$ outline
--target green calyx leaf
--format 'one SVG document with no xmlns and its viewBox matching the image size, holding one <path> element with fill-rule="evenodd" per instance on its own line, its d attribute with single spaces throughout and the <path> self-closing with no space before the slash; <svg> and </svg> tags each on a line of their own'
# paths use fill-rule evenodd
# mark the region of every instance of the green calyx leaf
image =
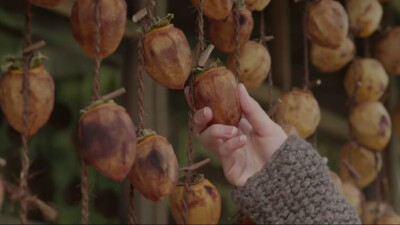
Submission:
<svg viewBox="0 0 400 225">
<path fill-rule="evenodd" d="M 102 104 L 110 103 L 114 103 L 114 101 L 112 100 L 99 100 L 92 102 L 90 105 L 85 108 L 81 110 L 80 111 L 80 115 L 82 115 L 87 112 L 91 109 Z"/>
<path fill-rule="evenodd" d="M 12 70 L 23 70 L 24 64 L 24 58 L 21 56 L 16 56 L 8 55 L 3 57 L 1 68 L 2 72 L 4 73 L 8 72 Z M 39 52 L 35 52 L 31 59 L 30 64 L 30 69 L 36 68 L 37 67 L 43 64 L 44 60 L 45 60 L 49 59 L 44 55 Z"/>
<path fill-rule="evenodd" d="M 194 185 L 200 182 L 204 179 L 204 175 L 203 174 L 195 173 L 190 176 L 189 184 L 192 185 Z M 184 176 L 180 178 L 179 177 L 178 185 L 181 186 L 185 185 L 185 183 L 186 183 L 188 179 L 186 175 Z"/>
<path fill-rule="evenodd" d="M 140 130 L 139 133 L 140 136 L 137 138 L 137 142 L 138 144 L 143 141 L 150 136 L 153 136 L 158 134 L 154 131 L 150 129 L 142 129 L 144 130 Z"/>
<path fill-rule="evenodd" d="M 192 74 L 194 75 L 196 79 L 203 75 L 206 72 L 211 69 L 219 67 L 224 66 L 224 63 L 218 58 L 217 57 L 216 61 L 212 62 L 207 68 L 199 67 L 199 66 L 195 68 L 192 70 Z"/>
<path fill-rule="evenodd" d="M 235 0 L 236 8 L 239 10 L 244 10 L 245 8 L 245 4 L 244 0 Z"/>
<path fill-rule="evenodd" d="M 163 18 L 158 18 L 156 23 L 150 26 L 149 30 L 147 31 L 149 32 L 155 29 L 163 27 L 168 25 L 171 24 L 172 19 L 174 18 L 174 14 L 169 13 L 168 15 Z"/>
</svg>

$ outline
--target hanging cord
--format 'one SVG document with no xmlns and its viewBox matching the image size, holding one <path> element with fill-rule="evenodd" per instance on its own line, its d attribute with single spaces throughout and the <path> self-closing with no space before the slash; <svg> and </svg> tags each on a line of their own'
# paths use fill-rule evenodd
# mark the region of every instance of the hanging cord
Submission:
<svg viewBox="0 0 400 225">
<path fill-rule="evenodd" d="M 101 44 L 100 35 L 101 26 L 100 15 L 101 11 L 100 6 L 100 0 L 95 0 L 95 20 L 96 24 L 95 35 L 95 58 L 94 73 L 94 77 L 92 85 L 93 86 L 92 101 L 97 101 L 100 97 L 100 71 L 101 63 L 102 59 L 100 53 Z M 88 171 L 88 167 L 85 160 L 83 156 L 81 156 L 81 176 L 82 182 L 81 180 L 82 208 L 81 212 L 82 214 L 82 224 L 89 224 L 89 210 L 90 192 L 90 188 Z"/>
<path fill-rule="evenodd" d="M 194 85 L 195 77 L 193 73 L 190 77 L 189 86 L 189 115 L 188 124 L 189 128 L 188 143 L 187 156 L 188 162 L 188 166 L 193 165 L 194 152 L 193 148 L 194 130 L 194 123 L 193 119 L 195 111 L 194 106 Z M 198 14 L 197 19 L 198 33 L 198 37 L 196 48 L 196 61 L 200 60 L 200 56 L 203 51 L 205 47 L 204 32 L 204 28 L 203 5 L 203 0 L 199 0 L 199 7 L 197 7 Z M 183 202 L 183 220 L 184 224 L 187 224 L 188 204 L 189 192 L 190 184 L 192 176 L 192 170 L 187 170 L 185 174 L 186 178 L 184 186 L 185 188 L 185 192 Z"/>
<path fill-rule="evenodd" d="M 30 162 L 28 154 L 28 134 L 29 126 L 28 128 L 29 105 L 29 95 L 30 81 L 29 76 L 30 62 L 32 57 L 32 53 L 23 54 L 24 62 L 24 68 L 23 66 L 24 75 L 22 87 L 22 91 L 24 103 L 23 110 L 23 132 L 21 136 L 22 143 L 21 152 L 21 162 L 20 183 L 19 187 L 22 195 L 25 197 L 21 198 L 20 205 L 19 215 L 21 224 L 27 224 L 27 211 L 28 213 L 27 202 L 25 196 L 29 195 L 29 189 L 27 181 L 29 174 L 29 166 Z M 26 0 L 26 8 L 25 23 L 25 27 L 23 35 L 23 49 L 24 49 L 31 45 L 32 27 L 32 15 L 30 1 Z"/>
<path fill-rule="evenodd" d="M 307 12 L 310 4 L 307 0 L 305 4 L 305 9 L 303 15 L 302 23 L 303 27 L 303 35 L 304 55 L 304 84 L 303 88 L 304 90 L 308 90 L 310 86 L 309 75 L 310 77 L 309 68 L 309 48 L 308 39 L 306 34 L 307 26 L 308 13 Z"/>
<path fill-rule="evenodd" d="M 234 21 L 234 32 L 235 46 L 234 55 L 235 63 L 234 70 L 235 76 L 237 81 L 240 81 L 240 47 L 239 38 L 240 22 L 239 1 L 237 0 L 234 5 L 233 13 Z"/>
</svg>

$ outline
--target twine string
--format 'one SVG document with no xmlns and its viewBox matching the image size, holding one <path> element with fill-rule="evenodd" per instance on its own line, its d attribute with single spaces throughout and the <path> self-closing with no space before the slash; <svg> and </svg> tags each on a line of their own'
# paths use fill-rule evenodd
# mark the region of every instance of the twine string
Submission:
<svg viewBox="0 0 400 225">
<path fill-rule="evenodd" d="M 28 146 L 28 133 L 29 129 L 28 125 L 29 107 L 29 94 L 30 82 L 29 75 L 30 63 L 32 56 L 32 52 L 23 54 L 24 63 L 23 68 L 23 78 L 22 91 L 24 104 L 23 107 L 23 132 L 21 135 L 22 146 L 21 149 L 21 162 L 20 183 L 19 187 L 22 195 L 26 197 L 29 193 L 29 189 L 28 185 L 27 180 L 29 176 L 29 166 L 30 162 L 28 152 L 29 151 Z M 32 15 L 30 2 L 27 0 L 26 3 L 25 22 L 24 26 L 25 26 L 23 34 L 23 44 L 22 48 L 24 49 L 31 45 L 32 27 Z M 27 224 L 27 215 L 28 211 L 26 198 L 21 198 L 20 203 L 19 217 L 21 224 Z"/>
<path fill-rule="evenodd" d="M 308 91 L 310 83 L 309 79 L 310 75 L 309 68 L 309 57 L 308 59 L 309 51 L 309 46 L 308 39 L 306 34 L 307 26 L 308 13 L 307 13 L 310 3 L 307 1 L 305 4 L 305 9 L 303 15 L 302 23 L 303 29 L 303 35 L 304 55 L 304 84 L 303 89 Z"/>
</svg>

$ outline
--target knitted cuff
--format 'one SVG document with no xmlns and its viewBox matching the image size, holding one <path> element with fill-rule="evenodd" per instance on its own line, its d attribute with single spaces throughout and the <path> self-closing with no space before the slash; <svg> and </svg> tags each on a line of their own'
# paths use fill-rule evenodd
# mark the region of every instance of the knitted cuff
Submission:
<svg viewBox="0 0 400 225">
<path fill-rule="evenodd" d="M 233 191 L 233 198 L 244 214 L 258 224 L 312 224 L 316 223 L 323 224 L 360 224 L 356 211 L 350 204 L 345 201 L 343 197 L 336 188 L 328 172 L 328 168 L 318 153 L 314 150 L 310 144 L 298 137 L 294 136 L 290 136 L 262 169 L 248 180 L 244 186 Z"/>
</svg>

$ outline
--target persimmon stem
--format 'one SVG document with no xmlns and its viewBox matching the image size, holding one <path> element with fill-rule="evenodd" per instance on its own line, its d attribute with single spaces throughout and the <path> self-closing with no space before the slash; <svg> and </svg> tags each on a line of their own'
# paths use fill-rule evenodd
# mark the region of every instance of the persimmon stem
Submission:
<svg viewBox="0 0 400 225">
<path fill-rule="evenodd" d="M 201 167 L 207 164 L 211 161 L 208 157 L 207 159 L 204 160 L 193 164 L 189 166 L 185 167 L 179 169 L 179 171 L 192 171 L 196 170 Z"/>
<path fill-rule="evenodd" d="M 46 42 L 42 40 L 42 41 L 37 42 L 25 48 L 22 53 L 24 54 L 28 54 L 32 52 L 36 51 L 42 48 L 46 45 Z"/>
<path fill-rule="evenodd" d="M 357 171 L 355 169 L 350 163 L 349 161 L 345 159 L 346 160 L 342 160 L 343 163 L 347 168 L 352 176 L 357 180 L 359 180 L 361 177 Z"/>
<path fill-rule="evenodd" d="M 214 49 L 214 45 L 210 44 L 211 45 L 208 45 L 201 55 L 198 62 L 198 66 L 200 67 L 204 67 L 209 58 L 211 54 Z"/>
<path fill-rule="evenodd" d="M 0 167 L 5 167 L 7 163 L 5 159 L 1 158 L 0 159 Z"/>
<path fill-rule="evenodd" d="M 126 92 L 125 87 L 124 89 L 123 87 L 115 91 L 101 97 L 100 98 L 99 100 L 106 101 L 111 100 L 122 95 Z"/>
<path fill-rule="evenodd" d="M 143 8 L 137 12 L 132 16 L 132 21 L 135 23 L 139 22 L 142 19 L 148 14 L 147 7 Z"/>
</svg>

